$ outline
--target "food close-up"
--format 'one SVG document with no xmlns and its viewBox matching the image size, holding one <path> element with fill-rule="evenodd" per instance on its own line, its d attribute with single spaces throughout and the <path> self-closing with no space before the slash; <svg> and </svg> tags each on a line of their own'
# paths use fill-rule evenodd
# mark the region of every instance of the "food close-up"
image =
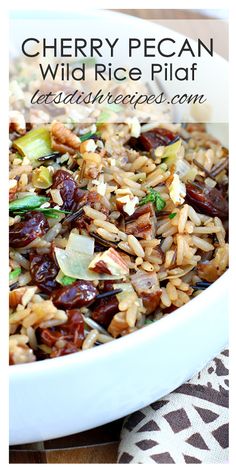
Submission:
<svg viewBox="0 0 236 472">
<path fill-rule="evenodd" d="M 230 160 L 228 110 L 228 12 L 224 10 L 169 9 L 145 5 L 145 9 L 127 3 L 124 9 L 104 9 L 100 4 L 86 7 L 58 5 L 53 9 L 52 2 L 44 8 L 43 3 L 35 10 L 22 6 L 9 12 L 10 35 L 9 88 L 9 194 L 7 213 L 9 224 L 9 260 L 6 277 L 9 281 L 9 332 L 3 335 L 8 342 L 6 364 L 9 375 L 9 463 L 154 464 L 227 463 L 229 439 L 228 399 L 229 393 L 228 347 L 229 227 Z"/>
<path fill-rule="evenodd" d="M 55 120 L 48 127 L 20 126 L 23 117 L 18 112 L 16 121 L 11 125 L 9 229 L 10 259 L 10 363 L 14 364 L 46 359 L 69 354 L 108 342 L 143 328 L 182 306 L 209 286 L 225 272 L 228 262 L 228 151 L 215 137 L 208 134 L 204 125 L 198 124 L 154 126 L 148 123 L 141 125 L 134 120 L 128 124 L 97 123 L 87 128 L 65 124 Z"/>
</svg>

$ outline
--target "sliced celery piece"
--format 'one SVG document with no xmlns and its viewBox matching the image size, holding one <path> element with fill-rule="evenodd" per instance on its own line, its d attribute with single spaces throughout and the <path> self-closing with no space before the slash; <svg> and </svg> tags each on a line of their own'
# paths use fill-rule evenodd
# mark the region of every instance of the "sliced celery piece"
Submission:
<svg viewBox="0 0 236 472">
<path fill-rule="evenodd" d="M 16 148 L 21 155 L 26 156 L 33 161 L 38 159 L 38 158 L 46 155 L 52 153 L 51 140 L 50 133 L 48 129 L 44 128 L 39 128 L 37 129 L 33 129 L 23 136 L 13 141 L 13 147 Z"/>
</svg>

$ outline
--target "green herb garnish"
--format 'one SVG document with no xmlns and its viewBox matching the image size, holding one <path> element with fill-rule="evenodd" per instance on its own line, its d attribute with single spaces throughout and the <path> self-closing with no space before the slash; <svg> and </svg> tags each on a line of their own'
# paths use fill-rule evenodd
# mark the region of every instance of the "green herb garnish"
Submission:
<svg viewBox="0 0 236 472">
<path fill-rule="evenodd" d="M 33 210 L 49 200 L 47 197 L 40 196 L 31 194 L 33 195 L 26 196 L 15 200 L 10 202 L 9 207 L 9 211 L 12 212 L 22 211 L 24 212 L 26 211 Z"/>
<path fill-rule="evenodd" d="M 158 211 L 161 211 L 166 206 L 166 202 L 165 201 L 155 189 L 149 188 L 148 191 L 147 195 L 140 200 L 139 205 L 143 205 L 149 202 L 155 203 L 154 204 L 155 206 Z"/>
<path fill-rule="evenodd" d="M 91 138 L 95 136 L 99 136 L 101 133 L 97 131 L 95 132 L 89 132 L 81 136 L 79 136 L 80 141 L 83 142 L 90 139 Z"/>
<path fill-rule="evenodd" d="M 168 217 L 169 219 L 173 219 L 177 214 L 178 213 L 171 213 Z"/>
<path fill-rule="evenodd" d="M 13 280 L 20 275 L 22 270 L 21 269 L 19 266 L 18 268 L 17 268 L 10 272 L 9 276 L 9 280 L 11 281 Z"/>
<path fill-rule="evenodd" d="M 68 276 L 64 275 L 60 281 L 61 284 L 65 286 L 68 285 L 69 285 L 76 281 L 76 279 Z"/>
</svg>

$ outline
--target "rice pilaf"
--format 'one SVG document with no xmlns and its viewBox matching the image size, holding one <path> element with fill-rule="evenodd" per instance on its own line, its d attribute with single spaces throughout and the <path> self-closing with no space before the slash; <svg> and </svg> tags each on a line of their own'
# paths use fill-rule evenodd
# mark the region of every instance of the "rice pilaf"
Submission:
<svg viewBox="0 0 236 472">
<path fill-rule="evenodd" d="M 180 307 L 199 294 L 224 273 L 228 265 L 228 152 L 215 137 L 209 135 L 202 124 L 173 125 L 169 124 L 142 124 L 138 134 L 132 135 L 132 123 L 101 123 L 87 126 L 70 123 L 65 124 L 56 119 L 49 125 L 26 124 L 18 111 L 11 120 L 10 135 L 11 140 L 9 185 L 10 279 L 10 364 L 26 363 L 65 355 L 96 346 L 141 329 Z"/>
</svg>

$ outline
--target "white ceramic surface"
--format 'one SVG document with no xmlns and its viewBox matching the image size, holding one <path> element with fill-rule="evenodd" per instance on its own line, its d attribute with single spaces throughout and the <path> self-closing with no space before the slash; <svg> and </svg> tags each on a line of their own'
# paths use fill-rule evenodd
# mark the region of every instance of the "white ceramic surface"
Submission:
<svg viewBox="0 0 236 472">
<path fill-rule="evenodd" d="M 68 435 L 95 427 L 117 419 L 145 406 L 167 394 L 190 378 L 221 350 L 226 346 L 228 333 L 227 308 L 227 286 L 228 274 L 225 274 L 202 294 L 163 319 L 136 332 L 113 342 L 84 352 L 31 364 L 24 364 L 10 367 L 10 444 L 17 444 L 43 440 Z"/>
<path fill-rule="evenodd" d="M 55 359 L 10 367 L 10 444 L 20 444 L 60 437 L 89 429 L 122 417 L 157 400 L 177 387 L 190 378 L 221 350 L 226 346 L 228 336 L 227 303 L 227 294 L 228 274 L 226 273 L 206 291 L 181 308 L 159 321 L 125 337 L 87 351 Z M 112 13 L 109 17 L 109 28 L 116 28 L 121 20 Z M 130 31 L 139 32 L 140 20 L 129 19 Z M 217 136 L 225 139 L 224 129 L 217 124 Z M 149 32 L 153 31 L 158 26 L 152 25 Z"/>
</svg>

